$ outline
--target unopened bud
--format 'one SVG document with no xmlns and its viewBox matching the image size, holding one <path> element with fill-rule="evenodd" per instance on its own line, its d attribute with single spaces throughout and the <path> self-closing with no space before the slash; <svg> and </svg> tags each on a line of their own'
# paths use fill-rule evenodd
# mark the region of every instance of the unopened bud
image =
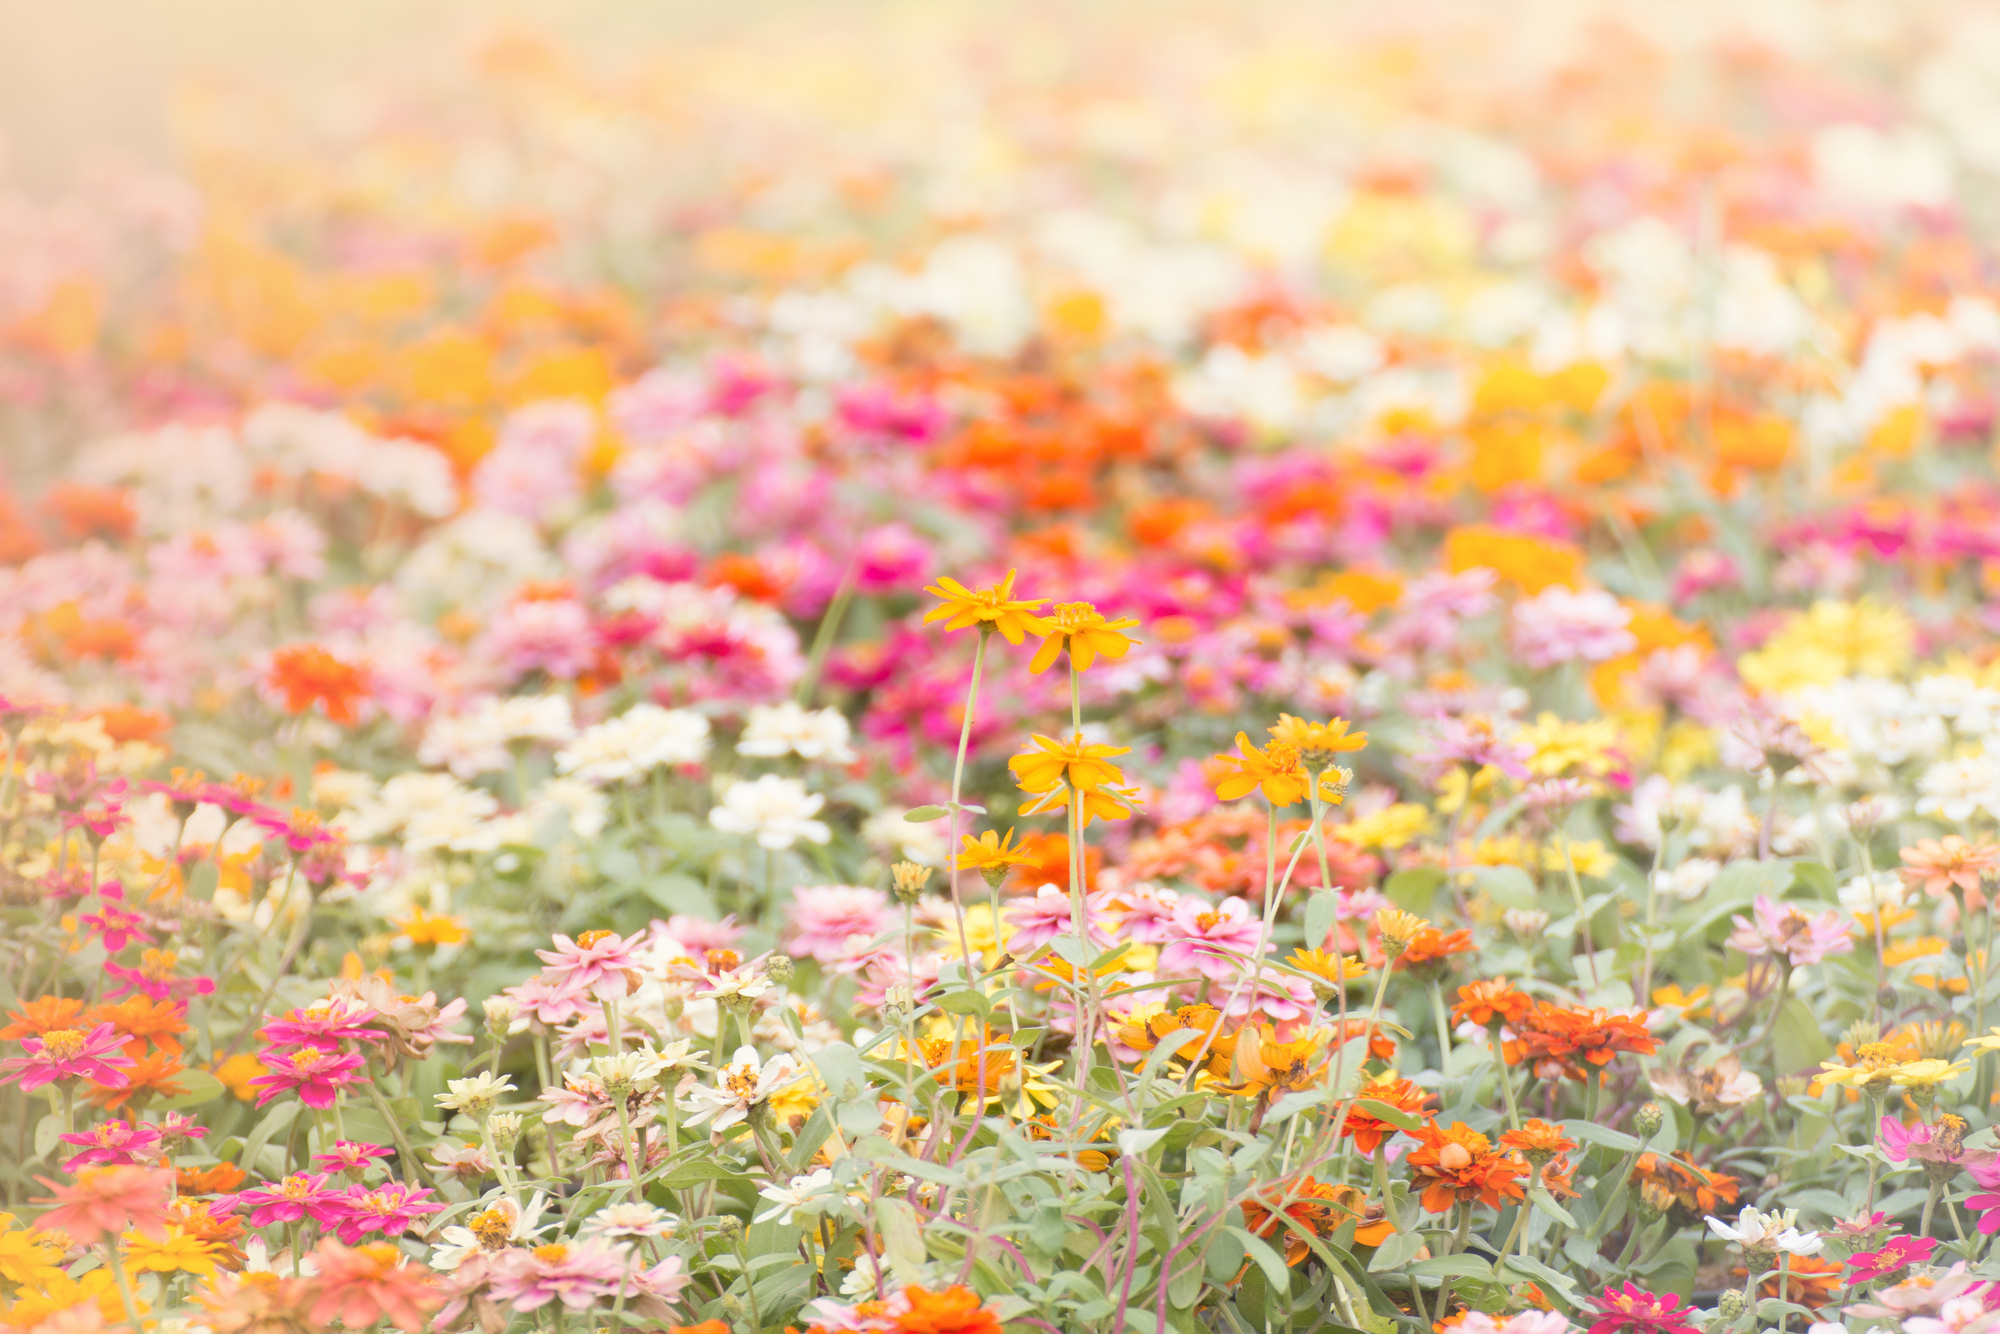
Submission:
<svg viewBox="0 0 2000 1334">
<path fill-rule="evenodd" d="M 497 1041 L 503 1039 L 508 1035 L 519 1008 L 516 1001 L 504 995 L 494 995 L 486 998 L 482 1003 L 488 1035 Z"/>
<path fill-rule="evenodd" d="M 670 1023 L 679 1021 L 685 1013 L 685 1002 L 680 996 L 667 996 L 661 1004 L 661 1010 L 664 1017 Z"/>
<path fill-rule="evenodd" d="M 768 978 L 774 983 L 782 986 L 789 983 L 795 974 L 795 964 L 792 956 L 774 952 L 765 961 L 764 970 Z"/>
<path fill-rule="evenodd" d="M 897 902 L 906 905 L 914 904 L 918 901 L 932 874 L 931 868 L 905 860 L 894 863 L 891 869 L 892 893 Z"/>
<path fill-rule="evenodd" d="M 1664 1124 L 1665 1116 L 1663 1108 L 1657 1102 L 1649 1101 L 1640 1106 L 1635 1114 L 1634 1127 L 1642 1138 L 1649 1138 L 1658 1133 Z"/>
<path fill-rule="evenodd" d="M 908 1016 L 914 1010 L 914 997 L 912 989 L 908 983 L 899 982 L 890 984 L 885 988 L 882 1007 L 885 1014 L 898 1019 Z"/>
<path fill-rule="evenodd" d="M 1748 1308 L 1748 1299 L 1742 1291 L 1735 1289 L 1728 1289 L 1719 1294 L 1718 1313 L 1724 1321 L 1733 1321 L 1740 1317 Z"/>
<path fill-rule="evenodd" d="M 1631 1206 L 1635 1220 L 1640 1227 L 1648 1226 L 1662 1217 L 1662 1212 L 1655 1201 L 1648 1196 L 1645 1192 L 1641 1191 Z"/>
<path fill-rule="evenodd" d="M 497 1149 L 504 1153 L 511 1150 L 518 1141 L 522 1125 L 522 1114 L 511 1112 L 500 1112 L 490 1115 L 487 1125 Z"/>
<path fill-rule="evenodd" d="M 731 1241 L 742 1233 L 742 1221 L 734 1215 L 721 1215 L 715 1220 L 714 1227 L 716 1234 L 726 1242 Z"/>
</svg>

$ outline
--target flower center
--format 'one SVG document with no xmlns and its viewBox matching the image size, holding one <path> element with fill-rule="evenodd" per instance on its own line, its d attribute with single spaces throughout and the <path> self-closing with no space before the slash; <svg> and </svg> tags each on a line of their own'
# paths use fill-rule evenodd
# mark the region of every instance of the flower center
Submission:
<svg viewBox="0 0 2000 1334">
<path fill-rule="evenodd" d="M 592 929 L 580 933 L 576 938 L 576 942 L 579 947 L 586 950 L 594 947 L 599 943 L 616 935 L 614 931 L 606 929 Z"/>
<path fill-rule="evenodd" d="M 1197 916 L 1196 920 L 1198 929 L 1204 932 L 1212 929 L 1225 920 L 1224 914 L 1217 912 L 1203 912 Z"/>
<path fill-rule="evenodd" d="M 499 1250 L 510 1238 L 513 1227 L 513 1221 L 506 1211 L 496 1208 L 475 1215 L 469 1221 L 469 1228 L 478 1240 L 483 1250 Z"/>
<path fill-rule="evenodd" d="M 1439 1153 L 1439 1165 L 1450 1171 L 1461 1171 L 1470 1166 L 1472 1161 L 1472 1154 L 1465 1146 L 1455 1143 L 1446 1145 Z"/>
<path fill-rule="evenodd" d="M 532 1253 L 536 1260 L 542 1263 L 552 1265 L 564 1263 L 567 1258 L 568 1248 L 565 1244 L 554 1243 L 533 1248 Z"/>
<path fill-rule="evenodd" d="M 757 1083 L 757 1073 L 745 1067 L 731 1067 L 724 1076 L 724 1087 L 736 1099 L 747 1102 L 753 1097 Z"/>
<path fill-rule="evenodd" d="M 300 1200 L 308 1198 L 312 1192 L 312 1184 L 302 1175 L 293 1175 L 285 1180 L 280 1188 L 281 1192 L 287 1199 Z"/>
<path fill-rule="evenodd" d="M 706 967 L 712 972 L 724 972 L 732 970 L 741 964 L 741 956 L 735 951 L 724 948 L 708 950 L 705 955 Z"/>
<path fill-rule="evenodd" d="M 64 1060 L 76 1056 L 83 1048 L 85 1035 L 74 1029 L 55 1029 L 47 1032 L 42 1036 L 43 1054 L 57 1060 Z"/>
</svg>

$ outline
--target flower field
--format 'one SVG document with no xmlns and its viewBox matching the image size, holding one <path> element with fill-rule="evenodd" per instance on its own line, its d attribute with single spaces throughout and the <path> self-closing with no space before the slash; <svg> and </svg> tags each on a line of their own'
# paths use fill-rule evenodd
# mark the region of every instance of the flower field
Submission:
<svg viewBox="0 0 2000 1334">
<path fill-rule="evenodd" d="M 1989 1334 L 2000 1329 L 2000 969 L 2000 267 L 2000 25 L 1978 6 L 1799 5 L 1760 12 L 1442 6 L 1418 21 L 1313 5 L 1046 14 L 946 8 L 807 14 L 611 54 L 506 29 L 446 65 L 317 93 L 274 78 L 191 88 L 173 102 L 174 168 L 94 162 L 67 195 L 0 189 L 0 1321 L 39 1334 L 407 1330 L 1187 1334 Z"/>
</svg>

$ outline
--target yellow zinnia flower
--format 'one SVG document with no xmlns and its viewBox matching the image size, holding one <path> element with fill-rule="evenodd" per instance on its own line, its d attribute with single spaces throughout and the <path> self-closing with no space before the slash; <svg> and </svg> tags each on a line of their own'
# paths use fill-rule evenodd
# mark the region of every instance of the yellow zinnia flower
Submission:
<svg viewBox="0 0 2000 1334">
<path fill-rule="evenodd" d="M 65 1273 L 61 1265 L 62 1249 L 48 1234 L 32 1229 L 22 1230 L 15 1227 L 15 1218 L 10 1214 L 0 1213 L 0 1275 L 14 1285 L 40 1290 Z"/>
<path fill-rule="evenodd" d="M 1924 1059 L 1902 1064 L 1892 1069 L 1891 1074 L 1894 1083 L 1907 1088 L 1932 1088 L 1971 1069 L 1970 1062 L 1951 1062 L 1939 1059 Z"/>
<path fill-rule="evenodd" d="M 1061 652 L 1067 648 L 1075 672 L 1087 671 L 1098 656 L 1114 660 L 1121 658 L 1136 641 L 1120 632 L 1140 624 L 1134 617 L 1109 621 L 1090 603 L 1058 604 L 1052 617 L 1042 618 L 1048 634 L 1030 664 L 1031 673 L 1039 675 L 1054 663 Z"/>
<path fill-rule="evenodd" d="M 1120 768 L 1108 762 L 1110 758 L 1128 753 L 1130 748 L 1089 744 L 1079 732 L 1068 743 L 1037 734 L 1031 736 L 1035 748 L 1011 758 L 1008 766 L 1022 790 L 1032 793 L 1044 793 L 1067 783 L 1086 793 L 1125 781 Z"/>
<path fill-rule="evenodd" d="M 161 1239 L 149 1238 L 138 1232 L 126 1232 L 120 1237 L 128 1272 L 186 1272 L 212 1278 L 216 1275 L 215 1243 L 187 1234 L 178 1228 L 169 1226 Z"/>
<path fill-rule="evenodd" d="M 948 577 L 940 578 L 938 584 L 924 590 L 941 599 L 943 604 L 924 614 L 925 624 L 946 618 L 945 630 L 954 631 L 978 625 L 997 631 L 1012 645 L 1019 646 L 1028 634 L 1047 634 L 1049 622 L 1033 613 L 1046 599 L 1014 600 L 1012 594 L 1016 571 L 1011 569 L 1004 579 L 989 589 L 974 591 Z"/>
<path fill-rule="evenodd" d="M 962 836 L 963 850 L 954 860 L 955 869 L 976 871 L 1004 876 L 1009 869 L 1018 866 L 1033 866 L 1039 859 L 1026 847 L 1013 844 L 1014 830 L 1009 828 L 1004 837 L 989 829 L 976 838 L 969 834 Z"/>
<path fill-rule="evenodd" d="M 407 916 L 391 921 L 411 943 L 421 948 L 460 943 L 468 938 L 464 919 L 454 916 L 428 913 L 420 906 L 413 906 Z"/>
</svg>

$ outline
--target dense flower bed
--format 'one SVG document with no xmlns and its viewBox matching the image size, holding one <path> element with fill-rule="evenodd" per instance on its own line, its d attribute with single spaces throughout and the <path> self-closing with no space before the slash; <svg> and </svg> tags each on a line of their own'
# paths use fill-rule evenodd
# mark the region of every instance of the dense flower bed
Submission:
<svg viewBox="0 0 2000 1334">
<path fill-rule="evenodd" d="M 1994 103 L 1978 62 L 1994 33 L 1943 9 L 1760 33 L 1689 13 L 1672 49 L 1617 26 L 1504 31 L 1478 8 L 1419 34 L 1302 12 L 1132 49 L 1129 19 L 1084 21 L 1052 69 L 1044 30 L 964 20 L 973 55 L 887 22 L 707 40 L 618 75 L 518 35 L 482 46 L 464 79 L 310 105 L 213 93 L 184 106 L 186 180 L 117 168 L 70 202 L 0 201 L 0 397 L 11 485 L 0 505 L 0 1179 L 0 1321 L 17 1330 L 645 1329 L 963 1332 L 1015 1329 L 1658 1334 L 1786 1329 L 1982 1334 L 2000 1323 L 1992 887 L 2000 877 L 2000 312 L 1989 251 Z"/>
</svg>

